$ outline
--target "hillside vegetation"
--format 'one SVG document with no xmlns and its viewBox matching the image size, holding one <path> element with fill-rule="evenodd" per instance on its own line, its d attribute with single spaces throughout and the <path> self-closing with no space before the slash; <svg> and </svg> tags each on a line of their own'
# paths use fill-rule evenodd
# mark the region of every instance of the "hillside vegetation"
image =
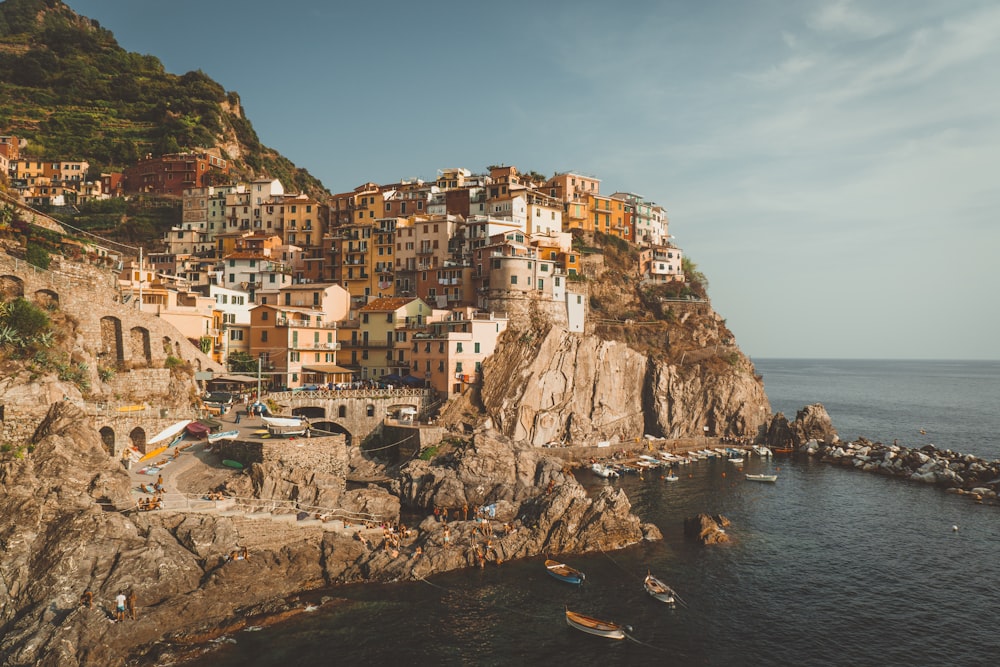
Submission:
<svg viewBox="0 0 1000 667">
<path fill-rule="evenodd" d="M 118 45 L 112 33 L 101 27 L 97 21 L 79 16 L 59 0 L 7 0 L 0 4 L 0 134 L 12 134 L 30 141 L 25 154 L 35 157 L 87 160 L 95 172 L 121 169 L 145 155 L 218 148 L 222 156 L 232 160 L 238 176 L 249 177 L 265 176 L 280 179 L 287 188 L 316 195 L 327 191 L 317 179 L 262 143 L 243 112 L 238 94 L 226 90 L 200 70 L 178 75 L 167 73 L 157 57 L 127 52 Z"/>
</svg>

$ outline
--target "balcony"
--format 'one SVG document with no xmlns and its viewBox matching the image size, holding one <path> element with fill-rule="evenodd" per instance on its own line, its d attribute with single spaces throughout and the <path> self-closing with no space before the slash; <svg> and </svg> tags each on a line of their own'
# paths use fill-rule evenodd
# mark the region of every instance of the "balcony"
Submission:
<svg viewBox="0 0 1000 667">
<path fill-rule="evenodd" d="M 279 327 L 302 328 L 327 329 L 338 329 L 338 322 L 327 322 L 280 317 L 275 321 L 275 325 Z"/>
<path fill-rule="evenodd" d="M 300 350 L 332 351 L 340 350 L 342 345 L 338 342 L 319 342 L 310 341 L 306 342 L 300 342 L 291 346 L 295 349 Z"/>
</svg>

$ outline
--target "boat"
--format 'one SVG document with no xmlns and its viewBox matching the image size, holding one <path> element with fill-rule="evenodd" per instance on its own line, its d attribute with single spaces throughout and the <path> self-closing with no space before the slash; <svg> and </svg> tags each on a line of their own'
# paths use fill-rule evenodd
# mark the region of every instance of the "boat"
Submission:
<svg viewBox="0 0 1000 667">
<path fill-rule="evenodd" d="M 277 417 L 261 416 L 262 421 L 268 426 L 291 427 L 302 425 L 305 421 L 305 419 L 300 417 L 294 417 L 290 418 L 284 417 Z"/>
<path fill-rule="evenodd" d="M 226 459 L 222 461 L 222 465 L 236 469 L 243 469 L 244 465 L 236 460 Z"/>
<path fill-rule="evenodd" d="M 229 431 L 214 433 L 210 433 L 206 436 L 209 443 L 213 443 L 223 440 L 232 440 L 239 436 L 239 430 L 231 430 Z"/>
<path fill-rule="evenodd" d="M 582 584 L 585 579 L 585 574 L 563 563 L 549 559 L 545 561 L 546 569 L 550 575 L 562 581 L 573 584 Z"/>
<path fill-rule="evenodd" d="M 674 482 L 679 480 L 679 476 L 671 474 L 666 474 L 668 475 L 663 476 L 664 481 L 670 482 Z"/>
<path fill-rule="evenodd" d="M 605 621 L 574 612 L 566 609 L 565 614 L 568 625 L 587 633 L 611 639 L 621 640 L 626 637 L 626 627 L 610 621 Z"/>
<path fill-rule="evenodd" d="M 736 464 L 740 464 L 744 463 L 744 458 L 740 457 L 731 457 L 727 460 L 731 463 Z"/>
<path fill-rule="evenodd" d="M 619 474 L 617 471 L 601 463 L 593 463 L 590 467 L 594 473 L 604 478 L 618 478 Z"/>
<path fill-rule="evenodd" d="M 644 587 L 648 594 L 658 600 L 670 604 L 679 601 L 679 597 L 672 588 L 656 577 L 648 573 L 644 580 Z"/>
<path fill-rule="evenodd" d="M 309 428 L 309 422 L 304 418 L 292 418 L 270 417 L 262 416 L 261 418 L 267 428 L 269 435 L 274 436 L 294 436 L 305 435 Z"/>
<path fill-rule="evenodd" d="M 753 449 L 755 453 L 762 457 L 772 457 L 773 453 L 770 448 L 764 445 L 754 445 Z"/>
<path fill-rule="evenodd" d="M 197 438 L 204 438 L 211 432 L 211 428 L 206 424 L 199 421 L 194 421 L 186 425 L 185 429 L 187 433 Z"/>
<path fill-rule="evenodd" d="M 182 433 L 188 424 L 192 423 L 192 420 L 182 420 L 165 429 L 153 437 L 146 441 L 147 445 L 156 443 L 167 440 L 171 440 L 180 433 Z"/>
<path fill-rule="evenodd" d="M 770 482 L 772 483 L 777 481 L 777 475 L 759 474 L 746 474 L 745 476 L 748 481 L 765 482 Z"/>
</svg>

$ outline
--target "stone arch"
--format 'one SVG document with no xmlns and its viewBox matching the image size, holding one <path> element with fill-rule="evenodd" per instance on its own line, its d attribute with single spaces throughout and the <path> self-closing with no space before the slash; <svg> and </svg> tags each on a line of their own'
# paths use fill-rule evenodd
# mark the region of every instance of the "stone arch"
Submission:
<svg viewBox="0 0 1000 667">
<path fill-rule="evenodd" d="M 346 418 L 347 414 L 347 407 L 344 403 L 338 406 L 337 412 L 338 418 Z"/>
<path fill-rule="evenodd" d="M 11 300 L 24 295 L 24 281 L 18 276 L 9 274 L 0 276 L 0 298 L 7 300 Z"/>
<path fill-rule="evenodd" d="M 344 434 L 346 445 L 351 446 L 352 434 L 345 426 L 333 421 L 318 421 L 316 422 L 311 422 L 311 430 L 314 436 L 326 436 L 332 434 Z"/>
<path fill-rule="evenodd" d="M 144 454 L 147 453 L 146 437 L 146 433 L 144 429 L 140 427 L 136 427 L 129 433 L 129 437 L 132 446 L 136 448 L 140 452 Z"/>
<path fill-rule="evenodd" d="M 374 417 L 375 415 L 375 408 L 374 404 L 367 404 L 366 407 L 366 416 L 369 417 Z"/>
<path fill-rule="evenodd" d="M 35 291 L 33 298 L 34 302 L 40 307 L 47 310 L 55 310 L 59 305 L 59 298 L 58 293 L 52 290 L 43 288 Z"/>
<path fill-rule="evenodd" d="M 149 331 L 145 327 L 135 326 L 130 331 L 130 357 L 132 361 L 136 362 L 143 359 L 149 365 L 152 361 L 151 345 Z"/>
<path fill-rule="evenodd" d="M 325 418 L 326 416 L 326 409 L 320 406 L 300 406 L 302 407 L 297 407 L 292 410 L 292 414 L 304 417 L 310 420 Z"/>
<path fill-rule="evenodd" d="M 120 318 L 112 316 L 105 316 L 101 318 L 101 347 L 98 355 L 105 366 L 113 366 L 122 364 L 124 361 L 124 354 L 122 338 L 122 327 Z"/>
<path fill-rule="evenodd" d="M 115 455 L 115 434 L 114 429 L 109 426 L 104 426 L 99 431 L 102 443 L 107 451 L 113 456 Z"/>
</svg>

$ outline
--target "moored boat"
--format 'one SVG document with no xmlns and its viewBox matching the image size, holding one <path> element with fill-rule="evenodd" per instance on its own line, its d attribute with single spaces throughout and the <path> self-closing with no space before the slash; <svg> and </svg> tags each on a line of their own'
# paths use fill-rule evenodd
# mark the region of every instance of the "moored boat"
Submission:
<svg viewBox="0 0 1000 667">
<path fill-rule="evenodd" d="M 186 420 L 182 420 L 165 429 L 146 441 L 147 445 L 156 443 L 170 439 L 171 440 L 179 434 L 183 433 L 187 425 L 191 423 L 193 420 L 188 419 Z"/>
<path fill-rule="evenodd" d="M 208 441 L 212 443 L 223 440 L 232 440 L 239 436 L 239 430 L 231 430 L 229 431 L 215 433 L 211 433 L 206 436 Z"/>
<path fill-rule="evenodd" d="M 620 640 L 625 639 L 627 627 L 613 622 L 598 619 L 565 609 L 565 614 L 568 625 L 587 633 L 606 638 Z"/>
<path fill-rule="evenodd" d="M 590 467 L 594 473 L 604 478 L 618 478 L 619 474 L 617 471 L 601 463 L 593 463 Z"/>
<path fill-rule="evenodd" d="M 777 475 L 757 474 L 746 474 L 745 476 L 748 481 L 765 482 L 770 482 L 772 483 L 777 481 Z"/>
<path fill-rule="evenodd" d="M 582 584 L 585 579 L 584 573 L 563 563 L 549 559 L 545 561 L 546 569 L 551 576 L 562 581 L 573 584 Z"/>
<path fill-rule="evenodd" d="M 644 587 L 648 594 L 656 599 L 669 604 L 679 601 L 679 597 L 672 588 L 656 577 L 648 573 L 644 581 Z"/>
</svg>

